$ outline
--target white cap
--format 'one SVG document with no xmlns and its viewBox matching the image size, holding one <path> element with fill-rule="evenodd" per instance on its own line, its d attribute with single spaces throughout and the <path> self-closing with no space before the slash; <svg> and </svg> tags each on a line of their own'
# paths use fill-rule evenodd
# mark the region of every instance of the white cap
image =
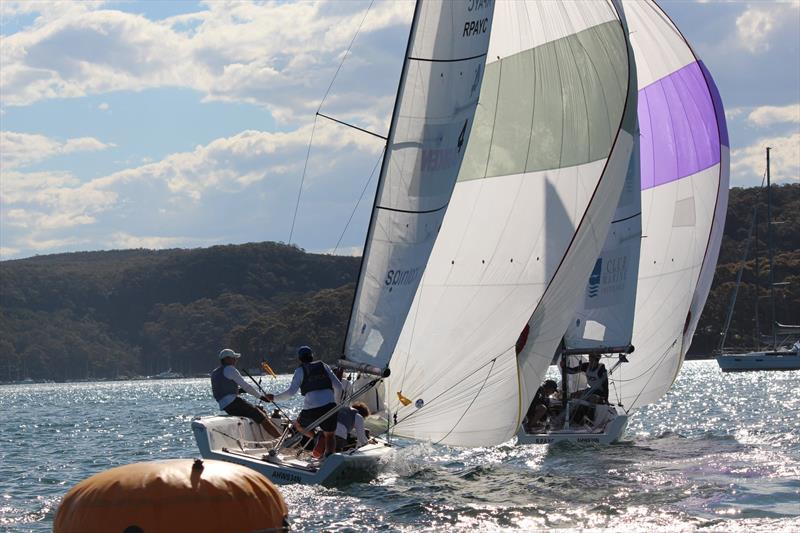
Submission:
<svg viewBox="0 0 800 533">
<path fill-rule="evenodd" d="M 221 360 L 228 357 L 232 357 L 237 359 L 241 357 L 241 354 L 234 351 L 231 349 L 228 348 L 221 350 L 219 354 L 219 359 Z"/>
</svg>

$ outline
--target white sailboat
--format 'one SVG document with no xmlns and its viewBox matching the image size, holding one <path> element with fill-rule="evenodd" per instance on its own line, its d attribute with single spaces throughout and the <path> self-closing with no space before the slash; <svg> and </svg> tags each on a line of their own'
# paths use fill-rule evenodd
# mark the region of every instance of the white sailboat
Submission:
<svg viewBox="0 0 800 533">
<path fill-rule="evenodd" d="M 769 347 L 763 350 L 744 353 L 725 353 L 724 346 L 730 321 L 735 305 L 736 291 L 741 280 L 741 274 L 744 267 L 744 259 L 739 275 L 720 344 L 720 353 L 716 358 L 720 369 L 725 372 L 795 370 L 800 369 L 800 325 L 787 325 L 777 322 L 775 314 L 775 301 L 773 271 L 772 239 L 770 155 L 771 148 L 766 147 L 767 238 L 767 244 L 769 251 L 769 280 L 770 322 L 771 326 Z M 757 324 L 757 342 L 761 343 L 760 328 Z M 754 209 L 753 225 L 757 224 L 757 217 Z M 792 347 L 784 347 L 793 341 Z M 779 348 L 779 335 L 781 339 L 780 344 L 784 348 Z M 756 322 L 758 322 L 758 312 L 756 312 Z"/>
<path fill-rule="evenodd" d="M 712 282 L 720 247 L 727 208 L 729 173 L 729 145 L 724 112 L 719 94 L 710 73 L 677 28 L 655 2 L 626 0 L 624 4 L 636 57 L 638 75 L 642 205 L 642 240 L 632 342 L 636 350 L 625 365 L 610 377 L 610 402 L 622 406 L 625 412 L 656 401 L 664 395 L 676 378 L 689 347 Z"/>
<path fill-rule="evenodd" d="M 495 3 L 486 1 L 453 2 L 448 0 L 417 0 L 390 127 L 345 346 L 345 357 L 340 366 L 355 370 L 377 382 L 389 374 L 389 365 L 402 328 L 442 224 L 468 143 L 480 92 Z M 235 417 L 212 417 L 193 420 L 192 427 L 203 457 L 239 463 L 258 470 L 277 483 L 331 483 L 355 473 L 367 474 L 390 449 L 387 442 L 376 439 L 364 447 L 330 456 L 321 465 L 313 463 L 306 452 L 280 447 L 282 440 L 268 439 L 251 420 Z"/>
</svg>

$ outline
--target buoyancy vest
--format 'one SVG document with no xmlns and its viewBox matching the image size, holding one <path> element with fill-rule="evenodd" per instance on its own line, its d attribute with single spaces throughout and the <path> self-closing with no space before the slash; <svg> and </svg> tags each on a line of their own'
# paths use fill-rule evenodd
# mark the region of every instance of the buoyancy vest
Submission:
<svg viewBox="0 0 800 533">
<path fill-rule="evenodd" d="M 303 374 L 303 379 L 300 386 L 301 395 L 305 396 L 309 392 L 317 390 L 333 389 L 333 386 L 322 361 L 314 361 L 316 362 L 302 364 Z"/>
<path fill-rule="evenodd" d="M 344 426 L 348 434 L 352 431 L 355 423 L 356 415 L 359 414 L 357 410 L 353 408 L 349 407 L 344 407 L 338 412 L 337 422 Z"/>
<path fill-rule="evenodd" d="M 214 398 L 218 401 L 224 397 L 232 394 L 238 396 L 239 388 L 236 382 L 224 376 L 225 365 L 221 365 L 211 373 L 211 377 L 212 391 Z"/>
<path fill-rule="evenodd" d="M 608 388 L 607 373 L 604 365 L 599 365 L 592 369 L 587 362 L 585 372 L 588 385 L 596 391 L 594 392 L 605 399 L 608 399 Z"/>
</svg>

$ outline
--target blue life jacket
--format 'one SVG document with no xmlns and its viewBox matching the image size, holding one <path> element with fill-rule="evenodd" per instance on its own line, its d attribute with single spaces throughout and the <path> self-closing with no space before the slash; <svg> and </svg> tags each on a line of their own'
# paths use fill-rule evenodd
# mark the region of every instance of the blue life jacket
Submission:
<svg viewBox="0 0 800 533">
<path fill-rule="evenodd" d="M 239 387 L 236 382 L 224 376 L 225 365 L 221 365 L 211 373 L 211 377 L 212 391 L 214 398 L 218 401 L 222 398 L 228 395 L 238 395 L 239 391 Z"/>
<path fill-rule="evenodd" d="M 314 361 L 316 362 L 302 364 L 303 374 L 303 379 L 300 386 L 301 395 L 305 396 L 309 392 L 317 390 L 333 389 L 333 386 L 322 361 Z"/>
<path fill-rule="evenodd" d="M 349 407 L 343 407 L 338 413 L 337 422 L 344 426 L 348 434 L 353 430 L 355 422 L 356 417 L 359 413 L 356 409 Z"/>
</svg>

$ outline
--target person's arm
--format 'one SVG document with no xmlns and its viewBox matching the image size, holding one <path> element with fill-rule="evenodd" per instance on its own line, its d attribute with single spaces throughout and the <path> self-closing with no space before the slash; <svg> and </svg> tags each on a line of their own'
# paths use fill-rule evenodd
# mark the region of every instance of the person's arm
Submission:
<svg viewBox="0 0 800 533">
<path fill-rule="evenodd" d="M 224 368 L 223 375 L 227 378 L 233 380 L 237 384 L 239 388 L 252 395 L 260 399 L 263 394 L 254 387 L 245 381 L 237 369 L 233 365 L 229 365 Z"/>
<path fill-rule="evenodd" d="M 298 367 L 295 371 L 292 381 L 289 388 L 285 391 L 276 395 L 274 395 L 274 399 L 269 401 L 279 401 L 288 399 L 292 397 L 299 390 L 302 383 L 303 377 L 303 371 L 302 367 Z"/>
<path fill-rule="evenodd" d="M 343 398 L 342 390 L 342 383 L 335 375 L 327 364 L 323 363 L 323 367 L 327 374 L 330 379 L 332 386 L 334 390 L 334 398 Z"/>
<path fill-rule="evenodd" d="M 368 438 L 365 431 L 365 427 L 364 418 L 358 413 L 355 417 L 354 428 L 358 444 L 358 446 L 363 446 L 368 442 Z"/>
</svg>

